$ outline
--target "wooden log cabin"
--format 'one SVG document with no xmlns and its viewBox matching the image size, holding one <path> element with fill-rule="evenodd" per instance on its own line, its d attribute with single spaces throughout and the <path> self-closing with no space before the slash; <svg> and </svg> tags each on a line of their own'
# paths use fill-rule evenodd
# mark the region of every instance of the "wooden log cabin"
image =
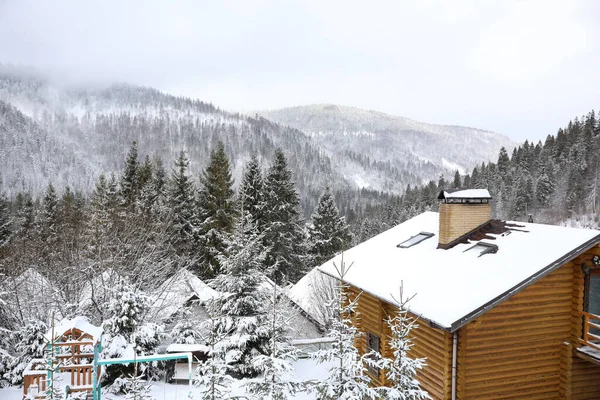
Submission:
<svg viewBox="0 0 600 400">
<path fill-rule="evenodd" d="M 350 296 L 359 296 L 357 326 L 363 334 L 355 343 L 362 353 L 373 347 L 389 356 L 388 338 L 390 333 L 384 321 L 396 310 L 395 302 L 401 284 L 405 294 L 416 296 L 407 304 L 411 315 L 419 319 L 418 328 L 413 331 L 415 341 L 410 356 L 426 358 L 427 366 L 418 372 L 418 380 L 433 399 L 600 399 L 600 231 L 490 219 L 490 192 L 479 189 L 439 194 L 440 213 L 426 212 L 346 251 L 343 256 L 346 266 L 352 264 L 345 277 Z M 318 267 L 321 272 L 336 278 L 335 265 L 340 265 L 341 255 Z M 388 384 L 383 371 L 370 371 L 374 385 Z"/>
</svg>

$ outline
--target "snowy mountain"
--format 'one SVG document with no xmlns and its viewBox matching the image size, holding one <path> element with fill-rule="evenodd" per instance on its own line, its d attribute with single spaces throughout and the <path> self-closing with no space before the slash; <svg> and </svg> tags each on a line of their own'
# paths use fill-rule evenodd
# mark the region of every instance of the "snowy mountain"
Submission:
<svg viewBox="0 0 600 400">
<path fill-rule="evenodd" d="M 489 161 L 497 159 L 499 149 L 503 146 L 510 150 L 514 147 L 514 143 L 505 136 L 479 129 L 457 126 L 436 125 L 416 121 L 406 118 L 363 109 L 333 105 L 310 105 L 263 112 L 258 113 L 275 122 L 301 130 L 311 136 L 315 142 L 335 160 L 346 158 L 360 160 L 361 164 L 369 164 L 388 165 L 413 174 L 424 180 L 437 179 L 441 175 L 451 178 L 454 171 L 459 170 L 462 175 L 484 160 Z M 368 171 L 357 173 L 340 166 L 343 174 L 360 186 L 394 185 L 386 181 L 387 177 L 370 176 Z"/>
<path fill-rule="evenodd" d="M 495 157 L 501 145 L 510 146 L 508 139 L 491 133 L 467 128 L 434 126 L 374 112 L 334 106 L 311 106 L 264 113 L 282 124 L 258 116 L 252 117 L 223 111 L 211 104 L 189 98 L 172 96 L 151 88 L 122 84 L 115 85 L 65 84 L 34 70 L 0 65 L 0 162 L 2 166 L 0 187 L 11 196 L 22 190 L 38 195 L 49 182 L 59 188 L 69 185 L 88 192 L 101 172 L 109 173 L 120 170 L 132 141 L 137 140 L 140 156 L 162 157 L 168 172 L 180 150 L 185 150 L 190 158 L 190 170 L 196 178 L 208 160 L 210 152 L 218 141 L 223 141 L 232 166 L 234 178 L 239 183 L 244 165 L 255 153 L 264 168 L 271 162 L 275 149 L 281 147 L 286 155 L 300 194 L 305 215 L 310 215 L 325 185 L 329 185 L 337 195 L 336 199 L 345 214 L 350 206 L 357 209 L 382 201 L 380 192 L 401 193 L 408 184 L 417 185 L 428 179 L 437 179 L 442 173 L 449 177 L 459 167 L 467 168 Z"/>
</svg>

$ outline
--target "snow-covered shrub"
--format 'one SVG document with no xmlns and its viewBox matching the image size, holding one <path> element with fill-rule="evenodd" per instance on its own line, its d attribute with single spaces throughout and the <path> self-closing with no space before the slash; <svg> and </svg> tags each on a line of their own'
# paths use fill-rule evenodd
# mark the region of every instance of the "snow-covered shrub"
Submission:
<svg viewBox="0 0 600 400">
<path fill-rule="evenodd" d="M 138 370 L 137 365 L 135 365 L 133 374 L 128 377 L 125 384 L 126 390 L 126 394 L 125 399 L 130 400 L 153 400 L 153 398 L 150 394 L 150 390 L 151 386 L 144 378 L 144 374 L 138 375 Z"/>
<path fill-rule="evenodd" d="M 23 380 L 23 372 L 29 362 L 35 358 L 43 358 L 47 342 L 44 336 L 47 331 L 47 325 L 41 321 L 30 321 L 18 331 L 14 332 L 11 336 L 11 340 L 14 344 L 15 351 L 15 355 L 8 365 L 9 372 L 5 376 L 11 385 L 20 385 Z"/>
<path fill-rule="evenodd" d="M 185 319 L 180 321 L 175 325 L 171 331 L 170 335 L 174 343 L 179 344 L 195 344 L 200 342 L 201 336 L 195 325 L 190 319 Z"/>
<path fill-rule="evenodd" d="M 149 307 L 149 298 L 144 294 L 135 290 L 131 285 L 121 284 L 116 291 L 116 295 L 109 304 L 108 309 L 111 316 L 103 322 L 104 333 L 102 339 L 103 350 L 101 354 L 101 358 L 118 358 L 123 357 L 132 358 L 137 354 L 144 355 L 153 353 L 163 337 L 163 326 L 153 323 L 143 323 L 143 318 Z M 129 376 L 133 373 L 133 365 L 111 365 L 103 369 L 103 384 L 109 386 L 109 390 L 114 393 L 124 393 L 124 386 L 115 380 L 120 377 Z"/>
<path fill-rule="evenodd" d="M 14 362 L 14 358 L 5 350 L 0 347 L 0 388 L 7 387 L 10 383 L 10 379 L 9 375 L 10 371 L 10 365 Z"/>
</svg>

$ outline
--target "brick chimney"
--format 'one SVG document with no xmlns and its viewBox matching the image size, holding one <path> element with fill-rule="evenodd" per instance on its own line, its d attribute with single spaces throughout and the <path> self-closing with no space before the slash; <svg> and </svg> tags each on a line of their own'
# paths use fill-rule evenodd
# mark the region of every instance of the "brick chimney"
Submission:
<svg viewBox="0 0 600 400">
<path fill-rule="evenodd" d="M 491 197 L 487 189 L 470 189 L 450 193 L 443 191 L 437 196 L 440 201 L 439 216 L 439 241 L 438 248 L 447 249 L 453 246 L 455 241 L 489 221 L 491 217 L 491 208 L 490 203 Z"/>
</svg>

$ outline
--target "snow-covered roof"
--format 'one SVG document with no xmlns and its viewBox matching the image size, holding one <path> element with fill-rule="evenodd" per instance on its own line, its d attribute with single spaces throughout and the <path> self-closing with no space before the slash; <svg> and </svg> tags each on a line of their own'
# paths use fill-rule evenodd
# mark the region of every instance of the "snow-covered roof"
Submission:
<svg viewBox="0 0 600 400">
<path fill-rule="evenodd" d="M 52 310 L 62 316 L 58 307 L 56 307 L 56 303 L 62 300 L 60 294 L 53 284 L 42 274 L 35 268 L 32 267 L 26 270 L 18 276 L 10 276 L 0 283 L 3 291 L 7 292 L 8 296 L 4 299 L 7 312 L 13 317 L 21 319 L 35 319 L 45 321 Z M 27 299 L 27 301 L 22 301 L 22 299 Z"/>
<path fill-rule="evenodd" d="M 440 194 L 439 199 L 491 199 L 491 195 L 487 189 L 469 189 L 465 190 L 456 191 L 451 193 L 444 191 Z"/>
<path fill-rule="evenodd" d="M 193 298 L 197 298 L 202 303 L 203 303 L 217 296 L 218 292 L 211 288 L 204 282 L 191 272 L 186 269 L 182 269 L 163 283 L 155 292 L 153 296 L 154 300 L 152 308 L 156 317 L 161 320 L 166 320 L 182 308 L 187 302 Z"/>
<path fill-rule="evenodd" d="M 92 294 L 95 300 L 95 301 L 101 303 L 109 300 L 112 296 L 112 291 L 119 282 L 123 281 L 127 282 L 127 279 L 111 268 L 105 270 L 100 274 L 94 276 L 86 282 L 81 291 L 80 296 L 80 307 L 84 309 L 92 303 Z"/>
<path fill-rule="evenodd" d="M 103 332 L 102 328 L 91 324 L 86 317 L 80 316 L 71 319 L 66 319 L 62 321 L 54 327 L 54 339 L 52 336 L 52 328 L 44 335 L 49 342 L 61 336 L 72 329 L 77 329 L 85 333 L 89 334 L 92 338 L 92 342 L 97 342 L 100 338 Z"/>
<path fill-rule="evenodd" d="M 319 272 L 318 268 L 314 268 L 310 271 L 288 290 L 288 297 L 292 300 L 305 312 L 323 326 L 327 324 L 326 317 L 324 314 L 324 307 L 327 308 L 327 301 L 330 300 L 330 292 L 338 285 L 337 281 L 330 277 Z"/>
<path fill-rule="evenodd" d="M 481 240 L 498 246 L 497 253 L 483 255 L 475 249 L 468 251 L 476 242 L 459 244 L 448 250 L 438 249 L 439 214 L 435 212 L 425 212 L 354 247 L 343 254 L 345 266 L 351 266 L 345 278 L 348 283 L 387 302 L 394 304 L 402 284 L 404 296 L 416 295 L 408 305 L 413 313 L 445 329 L 453 331 L 541 276 L 553 270 L 600 241 L 600 231 L 515 222 L 522 227 L 497 235 L 491 235 L 496 240 Z M 409 248 L 398 248 L 397 245 L 423 231 L 435 235 Z M 331 276 L 337 277 L 336 266 L 341 266 L 341 255 L 320 266 L 319 270 Z"/>
</svg>

